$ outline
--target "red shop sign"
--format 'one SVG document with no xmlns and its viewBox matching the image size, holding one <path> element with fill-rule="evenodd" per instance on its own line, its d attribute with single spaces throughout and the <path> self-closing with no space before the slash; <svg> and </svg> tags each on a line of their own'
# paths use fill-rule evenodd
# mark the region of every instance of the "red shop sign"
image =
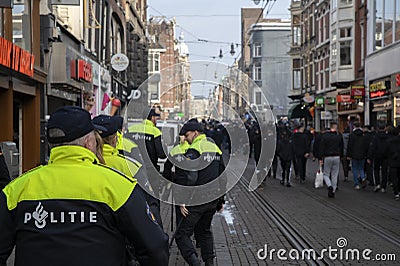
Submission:
<svg viewBox="0 0 400 266">
<path fill-rule="evenodd" d="M 352 86 L 351 91 L 351 95 L 353 99 L 363 99 L 365 94 L 365 90 L 364 86 Z"/>
<path fill-rule="evenodd" d="M 33 77 L 34 73 L 34 55 L 25 50 L 0 36 L 0 65 L 13 69 L 15 71 L 19 72 L 28 76 Z"/>
</svg>

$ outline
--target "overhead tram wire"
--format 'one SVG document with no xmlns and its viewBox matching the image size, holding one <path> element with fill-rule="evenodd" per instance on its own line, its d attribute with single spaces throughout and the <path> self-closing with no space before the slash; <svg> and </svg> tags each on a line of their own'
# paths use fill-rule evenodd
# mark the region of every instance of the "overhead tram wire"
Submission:
<svg viewBox="0 0 400 266">
<path fill-rule="evenodd" d="M 178 24 L 175 25 L 175 26 L 180 28 L 181 29 L 186 33 L 195 38 L 196 40 L 189 41 L 185 41 L 185 43 L 189 43 L 198 44 L 206 43 L 212 45 L 217 46 L 219 46 L 215 44 L 226 44 L 231 45 L 232 43 L 237 47 L 241 44 L 233 42 L 228 42 L 211 40 L 200 38 L 193 33 L 189 31 L 180 25 Z M 159 11 L 157 9 L 150 5 L 147 5 L 156 12 L 163 17 L 168 18 L 166 19 L 171 19 L 177 16 L 167 16 Z M 215 58 L 214 56 L 210 56 L 208 57 L 216 59 Z M 197 15 L 198 17 L 203 16 L 201 15 Z M 178 15 L 178 16 L 182 16 L 183 15 Z M 269 1 L 271 0 L 267 0 Z"/>
</svg>

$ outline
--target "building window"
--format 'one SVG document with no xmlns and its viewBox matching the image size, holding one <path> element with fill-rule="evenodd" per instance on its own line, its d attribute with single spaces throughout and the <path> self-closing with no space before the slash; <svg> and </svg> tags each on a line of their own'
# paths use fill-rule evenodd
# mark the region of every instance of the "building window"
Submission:
<svg viewBox="0 0 400 266">
<path fill-rule="evenodd" d="M 154 71 L 159 72 L 160 70 L 160 66 L 159 68 L 160 64 L 160 60 L 159 59 L 160 55 L 158 54 L 154 54 Z"/>
<path fill-rule="evenodd" d="M 160 70 L 160 55 L 161 54 L 157 53 L 152 52 L 154 53 L 149 53 L 148 58 L 148 71 L 151 73 L 155 72 L 159 72 Z"/>
<path fill-rule="evenodd" d="M 337 9 L 337 1 L 339 0 L 332 0 L 332 4 L 331 2 L 332 6 L 331 11 L 332 9 L 332 11 Z"/>
<path fill-rule="evenodd" d="M 299 26 L 295 26 L 294 28 L 293 26 L 293 43 L 295 46 L 300 45 L 301 35 L 301 31 Z"/>
<path fill-rule="evenodd" d="M 335 44 L 334 42 L 331 46 L 331 62 L 333 69 L 336 65 L 337 51 L 337 49 L 336 42 Z"/>
<path fill-rule="evenodd" d="M 301 72 L 298 68 L 297 70 L 293 70 L 293 89 L 300 89 L 301 87 Z"/>
<path fill-rule="evenodd" d="M 3 8 L 0 8 L 0 36 L 3 36 L 4 35 L 3 31 L 4 25 L 4 21 Z"/>
<path fill-rule="evenodd" d="M 345 28 L 340 28 L 340 38 L 347 38 L 352 36 L 351 31 L 352 28 L 350 27 L 343 27 Z"/>
<path fill-rule="evenodd" d="M 261 43 L 254 43 L 254 54 L 253 52 L 254 57 L 261 57 L 262 55 L 261 49 L 262 47 Z"/>
<path fill-rule="evenodd" d="M 340 44 L 340 65 L 343 66 L 347 65 L 351 65 L 351 41 L 341 41 Z"/>
<path fill-rule="evenodd" d="M 384 44 L 385 46 L 389 45 L 394 42 L 393 33 L 394 33 L 393 28 L 393 24 L 395 17 L 395 1 L 391 0 L 393 1 L 385 1 L 384 23 Z"/>
<path fill-rule="evenodd" d="M 31 9 L 29 0 L 23 1 L 15 1 L 12 11 L 13 38 L 13 43 L 22 48 L 28 51 L 31 51 L 31 24 L 32 26 L 31 19 Z"/>
<path fill-rule="evenodd" d="M 396 4 L 395 19 L 395 42 L 400 41 L 400 0 L 396 0 Z"/>
<path fill-rule="evenodd" d="M 256 93 L 255 97 L 256 95 L 255 103 L 258 105 L 262 104 L 261 103 L 261 92 L 256 92 L 255 95 Z"/>
<path fill-rule="evenodd" d="M 261 63 L 256 63 L 254 66 L 254 80 L 256 81 L 260 81 L 261 79 L 261 74 L 262 70 L 261 67 Z"/>
<path fill-rule="evenodd" d="M 339 2 L 340 6 L 351 5 L 352 4 L 352 0 L 340 0 Z"/>
<path fill-rule="evenodd" d="M 400 0 L 376 0 L 376 11 L 374 19 L 375 31 L 375 37 L 374 50 L 378 50 L 395 42 L 400 40 Z"/>
</svg>

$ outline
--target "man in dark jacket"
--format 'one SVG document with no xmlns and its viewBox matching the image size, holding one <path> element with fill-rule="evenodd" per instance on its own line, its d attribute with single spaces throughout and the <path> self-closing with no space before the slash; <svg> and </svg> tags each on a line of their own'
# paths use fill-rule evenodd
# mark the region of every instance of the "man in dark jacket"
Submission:
<svg viewBox="0 0 400 266">
<path fill-rule="evenodd" d="M 337 131 L 337 123 L 331 122 L 330 131 L 324 133 L 322 137 L 320 148 L 320 152 L 322 157 L 319 164 L 324 166 L 324 180 L 328 188 L 328 197 L 334 198 L 337 187 L 337 185 L 340 163 L 340 158 L 343 153 L 343 139 L 341 135 Z"/>
<path fill-rule="evenodd" d="M 290 171 L 291 163 L 293 159 L 293 153 L 294 149 L 291 137 L 290 138 L 290 133 L 288 129 L 286 129 L 279 132 L 280 136 L 279 136 L 276 150 L 277 156 L 278 156 L 281 163 L 282 171 L 282 179 L 280 183 L 284 185 L 286 180 L 286 185 L 287 187 L 291 187 L 290 178 Z"/>
<path fill-rule="evenodd" d="M 342 133 L 343 142 L 344 146 L 343 150 L 343 154 L 341 158 L 341 161 L 344 174 L 344 181 L 347 182 L 348 180 L 349 173 L 350 167 L 350 161 L 347 157 L 347 151 L 348 143 L 350 132 L 350 128 L 348 127 L 346 127 Z"/>
<path fill-rule="evenodd" d="M 377 192 L 379 191 L 384 192 L 386 191 L 387 180 L 388 174 L 388 161 L 385 157 L 385 152 L 387 144 L 387 140 L 389 139 L 389 135 L 385 131 L 385 121 L 378 121 L 378 131 L 373 138 L 370 144 L 368 151 L 367 163 L 372 166 L 373 164 L 373 169 L 375 181 L 375 185 L 374 191 Z"/>
<path fill-rule="evenodd" d="M 391 179 L 393 184 L 394 198 L 396 201 L 400 200 L 400 127 L 398 126 L 394 131 L 394 136 L 390 138 L 387 140 L 388 144 L 386 147 L 385 154 L 389 164 L 390 170 Z"/>
<path fill-rule="evenodd" d="M 304 132 L 304 127 L 302 124 L 300 127 L 299 125 L 297 132 L 293 134 L 293 142 L 295 158 L 296 162 L 296 166 L 298 170 L 298 173 L 300 177 L 300 182 L 303 183 L 305 182 L 306 166 L 308 156 L 309 158 L 310 149 L 310 145 L 309 136 L 305 133 Z"/>
<path fill-rule="evenodd" d="M 375 185 L 373 173 L 373 163 L 368 163 L 368 159 L 367 161 L 366 159 L 364 168 L 366 177 L 369 185 Z M 373 128 L 369 125 L 365 125 L 363 129 L 364 133 L 365 140 L 368 147 L 370 146 L 372 141 L 375 134 L 374 130 L 371 129 Z"/>
<path fill-rule="evenodd" d="M 354 185 L 354 189 L 360 189 L 359 180 L 359 176 L 362 182 L 364 188 L 365 186 L 366 179 L 365 175 L 364 166 L 368 151 L 368 147 L 363 131 L 360 127 L 360 123 L 355 121 L 353 132 L 350 134 L 349 139 L 347 151 L 347 156 L 350 161 L 351 159 Z"/>
</svg>

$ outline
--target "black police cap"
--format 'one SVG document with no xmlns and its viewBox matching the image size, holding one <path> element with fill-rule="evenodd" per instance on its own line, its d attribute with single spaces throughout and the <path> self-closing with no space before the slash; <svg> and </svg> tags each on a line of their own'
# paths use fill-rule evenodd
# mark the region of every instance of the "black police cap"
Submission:
<svg viewBox="0 0 400 266">
<path fill-rule="evenodd" d="M 100 131 L 99 133 L 102 138 L 104 138 L 116 133 L 118 130 L 118 119 L 115 117 L 114 117 L 107 115 L 100 115 L 95 117 L 94 117 L 92 121 L 93 121 L 94 125 L 96 125 L 104 127 L 107 130 L 103 131 Z"/>
<path fill-rule="evenodd" d="M 144 113 L 144 117 L 148 119 L 151 119 L 152 116 L 158 117 L 162 116 L 158 113 L 157 113 L 155 109 L 153 108 L 149 110 L 146 110 Z"/>
<path fill-rule="evenodd" d="M 92 123 L 91 117 L 89 112 L 82 108 L 77 106 L 64 106 L 55 111 L 50 117 L 50 119 L 48 120 L 46 133 L 48 141 L 53 144 L 70 142 L 83 136 L 87 134 L 96 129 L 105 130 L 105 128 L 96 126 Z M 54 129 L 60 130 L 56 133 L 51 130 Z"/>
<path fill-rule="evenodd" d="M 119 116 L 114 116 L 112 117 L 116 120 L 117 126 L 117 128 L 120 130 L 122 130 L 123 126 L 123 117 Z"/>
<path fill-rule="evenodd" d="M 191 119 L 183 125 L 182 129 L 180 130 L 179 135 L 184 135 L 189 131 L 194 131 L 203 132 L 203 128 L 202 126 L 197 120 Z"/>
</svg>

